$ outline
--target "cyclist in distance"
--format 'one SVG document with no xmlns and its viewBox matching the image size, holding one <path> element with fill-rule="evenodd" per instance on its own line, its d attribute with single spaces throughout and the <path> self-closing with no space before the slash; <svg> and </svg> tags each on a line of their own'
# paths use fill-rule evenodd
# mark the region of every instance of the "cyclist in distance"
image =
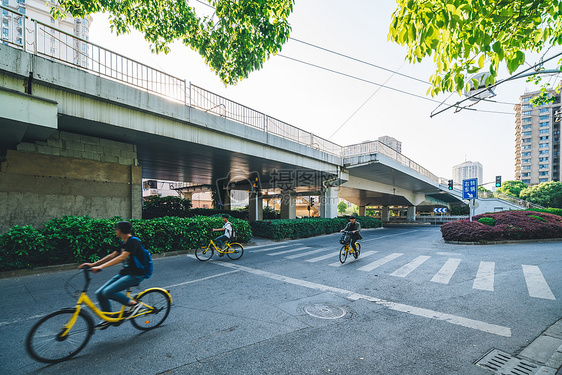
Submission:
<svg viewBox="0 0 562 375">
<path fill-rule="evenodd" d="M 224 234 L 218 237 L 215 241 L 217 245 L 220 249 L 224 249 L 225 243 L 227 241 L 232 237 L 232 224 L 231 224 L 228 219 L 230 217 L 226 214 L 222 214 L 222 219 L 224 224 L 222 228 L 213 228 L 212 231 L 215 232 L 215 231 L 220 232 L 224 231 Z M 223 256 L 222 252 L 219 256 Z"/>
<path fill-rule="evenodd" d="M 361 225 L 360 223 L 356 221 L 356 217 L 353 215 L 350 216 L 350 221 L 348 222 L 346 226 L 341 232 L 347 231 L 351 232 L 350 235 L 351 239 L 350 244 L 354 251 L 356 251 L 356 249 L 355 242 L 360 239 L 362 239 L 361 235 L 360 234 L 361 229 Z"/>
<path fill-rule="evenodd" d="M 131 256 L 135 256 L 139 259 L 144 259 L 143 249 L 139 240 L 131 237 L 132 223 L 125 221 L 121 221 L 116 224 L 115 231 L 116 236 L 123 241 L 114 251 L 102 259 L 92 263 L 83 263 L 78 268 L 89 267 L 93 273 L 98 273 L 104 268 L 123 262 L 123 267 L 119 273 L 98 289 L 95 293 L 102 311 L 107 312 L 111 311 L 110 299 L 127 306 L 125 310 L 125 317 L 129 317 L 135 315 L 141 307 L 141 304 L 120 292 L 138 284 L 145 279 L 144 271 L 136 267 L 134 260 Z M 105 321 L 100 321 L 94 328 L 100 330 L 108 328 L 112 323 Z"/>
</svg>

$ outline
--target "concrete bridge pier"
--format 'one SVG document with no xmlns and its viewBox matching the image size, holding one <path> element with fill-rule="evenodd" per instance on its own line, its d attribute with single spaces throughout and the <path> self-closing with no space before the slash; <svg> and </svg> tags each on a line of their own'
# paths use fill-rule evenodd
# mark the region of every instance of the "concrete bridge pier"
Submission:
<svg viewBox="0 0 562 375">
<path fill-rule="evenodd" d="M 391 221 L 390 220 L 390 211 L 388 206 L 383 206 L 381 212 L 381 220 L 383 223 Z"/>
<path fill-rule="evenodd" d="M 280 211 L 280 215 L 281 219 L 296 219 L 296 196 L 290 193 L 282 193 L 280 205 L 281 207 Z"/>
<path fill-rule="evenodd" d="M 263 220 L 263 198 L 258 194 L 251 194 L 249 198 L 249 218 L 251 221 L 258 220 Z M 228 207 L 230 207 L 230 196 L 228 199 Z M 295 214 L 296 212 L 296 205 L 295 207 Z M 226 203 L 225 206 L 226 209 Z"/>
<path fill-rule="evenodd" d="M 337 209 L 338 199 L 337 188 L 333 187 L 329 187 L 322 191 L 320 197 L 320 217 L 325 218 L 335 218 L 338 214 Z"/>
<path fill-rule="evenodd" d="M 416 219 L 416 206 L 409 206 L 407 209 L 407 217 L 408 221 L 415 221 Z"/>
</svg>

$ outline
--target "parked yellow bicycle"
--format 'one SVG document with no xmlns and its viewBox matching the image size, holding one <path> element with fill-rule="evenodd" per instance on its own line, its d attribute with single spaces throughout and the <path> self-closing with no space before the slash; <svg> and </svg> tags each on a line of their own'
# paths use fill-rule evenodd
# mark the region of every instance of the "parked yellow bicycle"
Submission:
<svg viewBox="0 0 562 375">
<path fill-rule="evenodd" d="M 87 266 L 81 270 L 85 278 L 85 283 L 74 308 L 65 308 L 45 316 L 32 327 L 26 338 L 26 348 L 31 357 L 38 361 L 45 363 L 56 363 L 70 359 L 78 353 L 85 347 L 94 331 L 94 322 L 91 316 L 82 309 L 82 305 L 89 307 L 100 319 L 110 322 L 114 325 L 119 325 L 129 319 L 133 326 L 140 330 L 149 330 L 160 326 L 166 319 L 170 311 L 172 300 L 169 291 L 161 288 L 149 288 L 132 297 L 143 306 L 136 314 L 130 317 L 124 317 L 125 305 L 118 312 L 103 312 L 93 303 L 87 294 L 87 290 L 91 281 L 90 270 Z M 127 296 L 130 297 L 131 287 L 127 291 Z"/>
<path fill-rule="evenodd" d="M 350 246 L 351 238 L 351 231 L 344 231 L 342 237 L 340 241 L 343 245 L 340 251 L 339 255 L 339 259 L 342 264 L 345 263 L 348 254 L 352 254 L 355 259 L 359 258 L 361 247 L 360 242 L 355 242 L 356 250 L 355 250 Z"/>
<path fill-rule="evenodd" d="M 244 250 L 243 246 L 239 243 L 233 243 L 225 242 L 225 248 L 221 249 L 217 247 L 212 239 L 211 239 L 208 245 L 204 247 L 197 248 L 195 251 L 195 255 L 198 260 L 202 261 L 206 261 L 210 259 L 213 255 L 215 250 L 222 255 L 226 254 L 230 259 L 235 260 L 239 259 L 242 257 Z"/>
</svg>

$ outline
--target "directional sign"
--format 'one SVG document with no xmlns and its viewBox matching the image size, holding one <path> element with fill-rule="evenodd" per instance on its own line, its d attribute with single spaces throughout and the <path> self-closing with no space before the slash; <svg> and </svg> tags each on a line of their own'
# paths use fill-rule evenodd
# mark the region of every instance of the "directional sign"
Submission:
<svg viewBox="0 0 562 375">
<path fill-rule="evenodd" d="M 435 208 L 434 207 L 433 212 L 438 213 L 445 213 L 447 212 L 447 208 Z"/>
<path fill-rule="evenodd" d="M 467 200 L 474 199 L 478 199 L 478 180 L 477 178 L 473 178 L 471 179 L 467 179 L 463 180 L 463 199 Z"/>
</svg>

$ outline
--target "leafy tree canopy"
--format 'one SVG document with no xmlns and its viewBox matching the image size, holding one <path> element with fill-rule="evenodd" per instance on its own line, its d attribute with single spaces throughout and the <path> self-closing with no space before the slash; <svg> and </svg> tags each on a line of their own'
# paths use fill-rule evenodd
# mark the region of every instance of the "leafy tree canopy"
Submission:
<svg viewBox="0 0 562 375">
<path fill-rule="evenodd" d="M 189 0 L 128 0 L 118 1 L 96 0 L 58 0 L 61 9 L 53 7 L 51 12 L 55 18 L 64 18 L 64 12 L 68 12 L 74 17 L 80 17 L 99 12 L 108 12 L 112 30 L 119 35 L 134 29 L 144 34 L 145 39 L 151 43 L 152 52 L 168 52 L 170 43 L 178 40 L 199 53 L 204 59 L 206 63 L 220 78 L 225 85 L 234 84 L 248 76 L 250 72 L 261 68 L 266 60 L 280 51 L 283 44 L 288 40 L 291 29 L 287 19 L 293 8 L 294 0 L 208 0 L 210 6 L 215 7 L 215 13 L 209 17 L 198 16 L 194 8 L 189 5 Z"/>
<path fill-rule="evenodd" d="M 556 182 L 552 181 L 539 184 L 522 190 L 519 197 L 526 200 L 540 205 L 545 207 L 549 207 L 562 208 L 562 182 Z"/>
<path fill-rule="evenodd" d="M 487 71 L 491 74 L 481 83 L 487 86 L 495 83 L 501 62 L 505 63 L 510 74 L 516 71 L 525 61 L 525 51 L 539 52 L 547 45 L 560 45 L 562 41 L 562 0 L 397 0 L 398 5 L 392 17 L 388 39 L 408 48 L 407 59 L 411 62 L 420 62 L 424 59 L 433 56 L 436 69 L 430 80 L 432 87 L 427 91 L 433 95 L 445 92 L 456 92 L 460 93 L 472 83 L 476 88 L 480 85 L 469 77 L 474 73 Z"/>
<path fill-rule="evenodd" d="M 504 194 L 510 195 L 515 197 L 519 197 L 522 190 L 527 188 L 527 185 L 521 181 L 509 180 L 504 182 L 503 182 L 501 187 L 500 187 L 496 190 Z"/>
</svg>

